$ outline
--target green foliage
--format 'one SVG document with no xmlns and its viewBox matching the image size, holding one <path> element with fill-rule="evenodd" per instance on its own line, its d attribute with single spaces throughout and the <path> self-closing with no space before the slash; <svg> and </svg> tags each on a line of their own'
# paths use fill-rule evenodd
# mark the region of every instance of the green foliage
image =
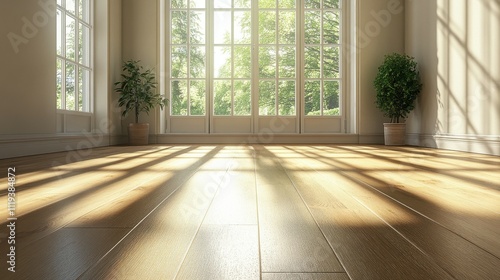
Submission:
<svg viewBox="0 0 500 280">
<path fill-rule="evenodd" d="M 391 122 L 398 122 L 402 119 L 406 118 L 410 111 L 414 109 L 414 102 L 422 87 L 420 80 L 419 73 L 416 61 L 411 56 L 394 53 L 386 56 L 383 64 L 379 66 L 377 75 L 374 82 L 374 86 L 376 91 L 376 105 L 387 117 L 391 118 Z"/>
<path fill-rule="evenodd" d="M 135 115 L 135 122 L 138 123 L 139 119 L 139 113 L 144 112 L 149 113 L 150 110 L 157 106 L 163 107 L 168 103 L 168 99 L 164 98 L 162 95 L 155 93 L 156 84 L 154 73 L 152 69 L 143 70 L 143 67 L 139 65 L 139 61 L 130 60 L 125 62 L 124 62 L 122 70 L 123 72 L 121 81 L 115 83 L 115 91 L 120 93 L 119 104 L 120 107 L 124 107 L 124 111 L 122 112 L 122 116 L 126 116 L 130 111 L 134 111 Z"/>
</svg>

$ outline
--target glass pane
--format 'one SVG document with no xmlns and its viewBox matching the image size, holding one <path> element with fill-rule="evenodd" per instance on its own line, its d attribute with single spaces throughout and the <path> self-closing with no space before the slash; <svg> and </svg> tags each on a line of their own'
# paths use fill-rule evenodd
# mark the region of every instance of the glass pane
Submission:
<svg viewBox="0 0 500 280">
<path fill-rule="evenodd" d="M 244 12 L 234 12 L 234 20 L 235 24 L 234 29 L 234 38 L 235 44 L 250 44 L 251 42 L 251 14 L 248 10 Z"/>
<path fill-rule="evenodd" d="M 305 44 L 318 44 L 322 41 L 320 41 L 321 33 L 321 16 L 320 12 L 316 11 L 306 11 L 305 16 Z"/>
<path fill-rule="evenodd" d="M 171 70 L 172 78 L 187 78 L 187 48 L 185 47 L 172 47 L 171 60 Z"/>
<path fill-rule="evenodd" d="M 279 50 L 279 77 L 284 78 L 294 78 L 296 73 L 295 64 L 296 60 L 295 51 L 295 47 L 280 47 Z"/>
<path fill-rule="evenodd" d="M 295 8 L 295 0 L 279 0 L 278 2 L 279 8 Z"/>
<path fill-rule="evenodd" d="M 57 109 L 63 109 L 62 98 L 62 93 L 63 75 L 63 71 L 62 67 L 63 63 L 62 60 L 58 59 L 57 58 L 56 65 L 56 93 L 57 105 Z"/>
<path fill-rule="evenodd" d="M 214 75 L 215 78 L 231 78 L 231 49 L 228 45 L 228 47 L 214 47 L 214 66 L 215 70 Z"/>
<path fill-rule="evenodd" d="M 320 48 L 318 47 L 306 47 L 305 50 L 305 68 L 304 70 L 306 79 L 307 78 L 320 78 L 321 73 L 320 68 L 321 62 L 320 57 L 321 59 Z"/>
<path fill-rule="evenodd" d="M 231 106 L 232 102 L 231 97 L 231 81 L 225 80 L 218 80 L 214 82 L 214 114 L 218 116 L 227 116 L 231 115 Z"/>
<path fill-rule="evenodd" d="M 316 9 L 320 8 L 320 0 L 305 0 L 305 5 L 306 9 Z"/>
<path fill-rule="evenodd" d="M 230 3 L 233 1 L 229 0 L 214 0 L 214 7 L 217 8 L 231 8 L 232 4 Z"/>
<path fill-rule="evenodd" d="M 62 23 L 62 11 L 58 9 L 57 8 L 56 25 L 56 32 L 57 40 L 56 38 L 57 55 L 62 55 L 62 45 L 63 47 L 62 34 L 63 30 Z"/>
<path fill-rule="evenodd" d="M 187 0 L 171 0 L 171 7 L 174 8 L 186 8 L 187 6 Z"/>
<path fill-rule="evenodd" d="M 65 82 L 66 88 L 65 98 L 66 102 L 66 110 L 76 110 L 75 104 L 76 88 L 76 73 L 75 65 L 71 63 L 66 62 L 66 84 Z"/>
<path fill-rule="evenodd" d="M 239 80 L 234 82 L 234 114 L 241 116 L 247 116 L 251 114 L 251 80 Z"/>
<path fill-rule="evenodd" d="M 261 8 L 275 8 L 276 6 L 276 0 L 259 0 L 258 7 Z"/>
<path fill-rule="evenodd" d="M 340 2 L 342 1 L 338 0 L 324 0 L 323 2 L 324 8 L 336 8 L 336 9 L 340 8 Z"/>
<path fill-rule="evenodd" d="M 219 11 L 214 13 L 214 44 L 229 44 L 232 42 L 231 33 L 232 25 L 232 21 L 231 12 L 223 12 Z"/>
<path fill-rule="evenodd" d="M 190 0 L 190 7 L 193 8 L 205 8 L 205 0 Z"/>
<path fill-rule="evenodd" d="M 75 0 L 66 0 L 66 10 L 74 15 L 76 15 L 76 4 Z"/>
<path fill-rule="evenodd" d="M 234 78 L 250 78 L 251 76 L 252 59 L 251 56 L 251 47 L 249 46 L 237 46 L 235 47 L 234 48 Z"/>
<path fill-rule="evenodd" d="M 281 44 L 295 44 L 296 29 L 295 22 L 295 12 L 291 11 L 288 11 L 284 12 L 279 12 L 278 30 L 279 30 L 278 38 L 278 42 Z"/>
<path fill-rule="evenodd" d="M 195 12 L 190 12 L 190 43 L 195 44 L 204 44 L 206 43 L 205 34 L 206 30 L 205 28 L 206 24 L 205 17 L 205 12 L 201 11 L 197 11 Z"/>
<path fill-rule="evenodd" d="M 205 47 L 192 47 L 190 53 L 190 72 L 191 78 L 204 78 L 206 74 L 206 54 Z"/>
<path fill-rule="evenodd" d="M 320 92 L 321 82 L 319 81 L 306 81 L 305 84 L 305 115 L 311 116 L 312 115 L 318 116 L 321 115 L 320 100 L 320 96 L 321 90 Z"/>
<path fill-rule="evenodd" d="M 191 81 L 190 84 L 190 115 L 197 116 L 201 116 L 205 115 L 206 100 L 205 95 L 206 97 L 206 92 L 205 81 Z"/>
<path fill-rule="evenodd" d="M 237 8 L 251 8 L 251 0 L 235 0 L 234 3 L 234 7 Z"/>
<path fill-rule="evenodd" d="M 339 47 L 325 47 L 323 52 L 324 72 L 323 74 L 325 78 L 340 78 L 339 57 Z"/>
<path fill-rule="evenodd" d="M 187 42 L 188 35 L 187 34 L 187 12 L 185 11 L 173 11 L 171 14 L 171 44 L 186 44 Z"/>
<path fill-rule="evenodd" d="M 80 68 L 79 75 L 79 79 L 78 83 L 79 85 L 78 89 L 79 106 L 78 110 L 81 111 L 85 112 L 89 112 L 90 108 L 89 108 L 90 86 L 90 73 L 88 70 Z"/>
<path fill-rule="evenodd" d="M 335 116 L 339 116 L 340 114 L 339 98 L 340 94 L 340 83 L 337 81 L 325 81 L 324 84 L 324 90 L 323 95 L 324 93 L 323 104 L 323 114 L 326 115 Z"/>
<path fill-rule="evenodd" d="M 340 13 L 338 12 L 325 12 L 324 14 L 323 33 L 323 42 L 326 44 L 339 44 L 340 42 L 339 38 L 340 32 Z"/>
<path fill-rule="evenodd" d="M 262 78 L 275 78 L 276 76 L 276 52 L 274 47 L 260 47 L 259 50 L 259 77 Z"/>
<path fill-rule="evenodd" d="M 75 60 L 76 44 L 76 31 L 75 20 L 71 17 L 66 15 L 66 58 L 70 59 Z"/>
<path fill-rule="evenodd" d="M 290 116 L 295 115 L 295 81 L 280 81 L 279 84 L 278 94 L 279 108 L 279 115 L 286 116 Z"/>
<path fill-rule="evenodd" d="M 79 18 L 88 23 L 89 22 L 89 18 L 90 12 L 89 14 L 90 6 L 90 0 L 79 0 L 78 4 L 79 8 Z"/>
<path fill-rule="evenodd" d="M 259 81 L 259 115 L 266 116 L 271 116 L 276 115 L 276 85 L 274 81 Z"/>
<path fill-rule="evenodd" d="M 82 64 L 86 66 L 90 66 L 90 29 L 86 26 L 80 24 L 79 33 L 79 62 Z"/>
<path fill-rule="evenodd" d="M 62 0 L 57 0 L 57 5 L 62 5 Z"/>
<path fill-rule="evenodd" d="M 186 81 L 172 81 L 171 86 L 171 104 L 172 108 L 170 113 L 175 116 L 187 116 L 188 112 L 188 106 L 187 102 L 188 98 L 187 85 Z"/>
<path fill-rule="evenodd" d="M 276 12 L 274 11 L 260 11 L 259 14 L 259 42 L 262 44 L 274 44 L 276 41 Z"/>
</svg>

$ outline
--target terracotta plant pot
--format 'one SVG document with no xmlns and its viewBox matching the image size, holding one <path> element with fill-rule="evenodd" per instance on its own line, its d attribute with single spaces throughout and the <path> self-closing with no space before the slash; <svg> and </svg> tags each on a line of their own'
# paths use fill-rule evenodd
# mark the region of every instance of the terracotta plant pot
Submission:
<svg viewBox="0 0 500 280">
<path fill-rule="evenodd" d="M 130 123 L 128 127 L 129 146 L 130 145 L 135 145 L 133 146 L 142 145 L 148 145 L 149 143 L 149 123 Z"/>
<path fill-rule="evenodd" d="M 392 145 L 399 146 L 406 145 L 406 123 L 384 123 L 384 139 L 385 145 Z"/>
</svg>

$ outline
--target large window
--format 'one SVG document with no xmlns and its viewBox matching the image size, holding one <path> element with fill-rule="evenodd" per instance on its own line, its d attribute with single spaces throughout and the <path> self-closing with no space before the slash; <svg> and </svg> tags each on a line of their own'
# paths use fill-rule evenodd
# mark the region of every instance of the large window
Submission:
<svg viewBox="0 0 500 280">
<path fill-rule="evenodd" d="M 91 59 L 92 41 L 92 27 L 91 0 L 57 0 L 57 59 L 56 63 L 57 67 L 56 82 L 57 108 L 63 110 L 83 112 L 91 112 L 91 91 L 92 63 Z"/>
<path fill-rule="evenodd" d="M 264 119 L 273 117 L 286 118 L 295 118 L 297 124 L 295 131 L 309 131 L 300 128 L 299 122 L 306 122 L 306 118 L 337 118 L 341 125 L 344 72 L 342 63 L 343 49 L 343 0 L 209 0 L 169 0 L 167 7 L 167 27 L 166 48 L 168 69 L 167 86 L 171 101 L 169 117 L 174 118 L 190 117 L 195 118 L 206 117 L 208 127 L 221 127 L 214 123 L 222 117 L 233 117 L 234 122 L 250 117 L 254 132 L 258 125 L 265 125 Z M 340 131 L 340 124 L 334 128 Z M 224 125 L 230 124 L 225 120 Z"/>
</svg>

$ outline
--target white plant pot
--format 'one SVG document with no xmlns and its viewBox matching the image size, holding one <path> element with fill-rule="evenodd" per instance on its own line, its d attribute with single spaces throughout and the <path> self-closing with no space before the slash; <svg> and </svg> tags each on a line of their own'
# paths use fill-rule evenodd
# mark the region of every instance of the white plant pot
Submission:
<svg viewBox="0 0 500 280">
<path fill-rule="evenodd" d="M 142 145 L 148 145 L 149 143 L 149 123 L 130 123 L 128 127 L 128 131 L 129 145 L 139 146 Z"/>
<path fill-rule="evenodd" d="M 406 145 L 406 123 L 384 123 L 384 139 L 385 145 L 392 146 L 390 145 L 399 146 Z"/>
</svg>

